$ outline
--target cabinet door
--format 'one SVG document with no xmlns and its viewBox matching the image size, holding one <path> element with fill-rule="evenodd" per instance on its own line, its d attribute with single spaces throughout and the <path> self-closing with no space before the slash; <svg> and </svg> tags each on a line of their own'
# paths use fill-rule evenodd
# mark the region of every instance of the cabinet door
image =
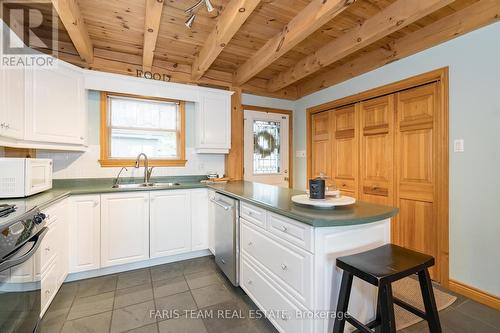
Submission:
<svg viewBox="0 0 500 333">
<path fill-rule="evenodd" d="M 70 258 L 69 251 L 69 241 L 68 237 L 70 228 L 70 224 L 69 199 L 65 199 L 65 200 L 59 203 L 57 207 L 58 221 L 58 229 L 56 234 L 57 240 L 57 245 L 58 267 L 58 278 L 57 280 L 58 286 L 62 285 L 67 276 L 69 272 L 69 262 Z"/>
<path fill-rule="evenodd" d="M 311 147 L 312 151 L 311 168 L 311 177 L 313 178 L 322 176 L 327 177 L 327 185 L 331 185 L 333 181 L 331 165 L 331 118 L 332 116 L 330 111 L 327 111 L 312 115 L 311 120 Z"/>
<path fill-rule="evenodd" d="M 71 66 L 59 61 L 55 68 L 37 68 L 32 70 L 27 83 L 26 133 L 26 139 L 34 141 L 73 144 L 85 144 L 85 93 L 82 74 Z"/>
<path fill-rule="evenodd" d="M 0 95 L 1 99 L 0 110 L 0 135 L 6 137 L 17 139 L 22 139 L 24 135 L 25 96 L 25 68 L 2 68 L 0 71 Z"/>
<path fill-rule="evenodd" d="M 334 116 L 333 124 L 334 132 L 332 140 L 333 142 L 333 158 L 332 162 L 333 170 L 333 175 L 337 188 L 340 189 L 342 194 L 350 196 L 357 197 L 358 163 L 358 114 L 356 105 L 351 105 L 335 110 L 333 114 Z"/>
<path fill-rule="evenodd" d="M 70 256 L 70 265 L 69 270 L 71 273 L 96 269 L 100 268 L 100 241 L 101 237 L 100 232 L 101 223 L 100 216 L 100 195 L 85 195 L 83 196 L 72 196 L 70 199 L 70 230 L 69 234 L 70 242 L 70 246 L 69 250 Z"/>
<path fill-rule="evenodd" d="M 196 115 L 196 148 L 201 152 L 207 152 L 222 153 L 227 152 L 231 145 L 231 116 L 230 95 L 212 92 L 202 92 L 200 95 L 200 101 Z"/>
<path fill-rule="evenodd" d="M 365 201 L 392 206 L 393 202 L 394 183 L 393 178 L 394 170 L 393 166 L 394 162 L 394 149 L 393 145 L 394 129 L 394 94 L 381 97 L 366 101 L 360 102 L 360 117 L 361 121 L 360 132 L 360 168 L 359 191 L 359 199 Z"/>
<path fill-rule="evenodd" d="M 438 251 L 437 206 L 435 201 L 437 188 L 436 179 L 438 155 L 438 137 L 436 130 L 440 111 L 439 107 L 437 87 L 435 83 L 404 91 L 396 94 L 397 104 L 396 148 L 397 170 L 396 188 L 397 204 L 400 210 L 393 223 L 393 243 L 432 255 L 439 261 Z M 430 270 L 433 277 L 439 277 L 439 263 Z"/>
<path fill-rule="evenodd" d="M 200 250 L 208 249 L 209 237 L 208 222 L 209 218 L 208 199 L 208 191 L 205 189 L 198 190 L 194 190 L 190 191 L 191 197 L 191 227 L 192 251 Z"/>
<path fill-rule="evenodd" d="M 181 190 L 167 190 L 169 191 L 151 192 L 151 216 L 150 221 L 151 243 L 150 251 L 152 258 L 165 256 L 187 252 L 191 251 L 191 212 L 190 195 L 189 191 Z"/>
<path fill-rule="evenodd" d="M 149 192 L 131 192 L 129 193 L 121 193 L 105 194 L 101 195 L 101 267 L 104 267 L 144 260 L 149 258 Z"/>
<path fill-rule="evenodd" d="M 215 200 L 215 191 L 211 190 L 208 190 L 208 247 L 211 252 L 215 255 L 215 240 L 214 236 L 215 218 L 215 205 L 212 200 Z"/>
</svg>

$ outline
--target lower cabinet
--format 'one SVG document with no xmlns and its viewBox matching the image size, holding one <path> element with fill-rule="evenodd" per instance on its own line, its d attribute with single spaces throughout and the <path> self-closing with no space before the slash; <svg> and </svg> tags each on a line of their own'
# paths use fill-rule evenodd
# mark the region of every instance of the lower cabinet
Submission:
<svg viewBox="0 0 500 333">
<path fill-rule="evenodd" d="M 70 217 L 69 221 L 70 229 L 69 237 L 70 241 L 70 251 L 69 272 L 72 273 L 96 269 L 100 268 L 100 229 L 101 225 L 100 216 L 100 195 L 83 195 L 81 196 L 72 196 L 70 199 Z"/>
<path fill-rule="evenodd" d="M 193 251 L 202 250 L 209 248 L 209 223 L 208 190 L 204 189 L 191 190 L 191 237 L 192 244 L 191 248 Z"/>
<path fill-rule="evenodd" d="M 101 194 L 101 267 L 104 267 L 144 260 L 149 258 L 149 192 L 129 192 L 125 193 Z"/>
<path fill-rule="evenodd" d="M 40 246 L 37 258 L 35 260 L 40 260 L 40 272 L 34 272 L 36 276 L 40 276 L 41 280 L 41 310 L 42 316 L 67 276 L 69 267 L 69 257 L 68 250 L 69 244 L 68 235 L 69 204 L 67 199 L 56 203 L 43 210 L 47 217 L 45 221 L 48 231 Z"/>
<path fill-rule="evenodd" d="M 215 193 L 217 193 L 213 190 L 208 190 L 208 248 L 211 252 L 211 253 L 215 255 L 215 239 L 214 235 L 215 217 L 215 203 L 211 200 L 215 200 Z"/>
<path fill-rule="evenodd" d="M 191 208 L 190 191 L 186 190 L 168 190 L 166 191 L 159 191 L 151 192 L 150 197 L 150 207 L 151 211 L 150 220 L 150 234 L 151 238 L 150 249 L 151 258 L 161 257 L 188 252 L 191 250 Z"/>
</svg>

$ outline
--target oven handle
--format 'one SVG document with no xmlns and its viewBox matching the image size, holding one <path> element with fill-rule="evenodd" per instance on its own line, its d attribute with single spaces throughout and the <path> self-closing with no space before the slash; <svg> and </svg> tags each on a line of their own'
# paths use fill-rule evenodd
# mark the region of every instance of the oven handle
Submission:
<svg viewBox="0 0 500 333">
<path fill-rule="evenodd" d="M 20 264 L 28 260 L 36 251 L 39 247 L 49 228 L 45 227 L 40 230 L 41 231 L 31 238 L 29 242 L 34 241 L 34 243 L 32 247 L 28 252 L 23 255 L 19 257 L 14 259 L 6 260 L 0 263 L 0 272 Z"/>
<path fill-rule="evenodd" d="M 225 210 L 227 211 L 231 209 L 232 207 L 228 205 L 225 205 L 218 201 L 214 199 L 210 198 L 210 201 L 221 207 Z"/>
</svg>

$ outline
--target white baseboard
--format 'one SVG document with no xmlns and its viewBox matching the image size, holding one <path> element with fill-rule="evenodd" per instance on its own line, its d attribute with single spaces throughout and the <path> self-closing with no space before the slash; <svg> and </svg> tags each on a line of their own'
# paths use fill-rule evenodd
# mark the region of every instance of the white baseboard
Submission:
<svg viewBox="0 0 500 333">
<path fill-rule="evenodd" d="M 70 282 L 85 279 L 128 271 L 138 269 L 174 262 L 196 258 L 201 257 L 208 256 L 212 254 L 209 250 L 201 250 L 199 251 L 191 252 L 182 254 L 159 258 L 155 258 L 142 261 L 109 267 L 106 267 L 94 270 L 74 273 L 70 273 L 67 277 L 64 282 Z"/>
</svg>

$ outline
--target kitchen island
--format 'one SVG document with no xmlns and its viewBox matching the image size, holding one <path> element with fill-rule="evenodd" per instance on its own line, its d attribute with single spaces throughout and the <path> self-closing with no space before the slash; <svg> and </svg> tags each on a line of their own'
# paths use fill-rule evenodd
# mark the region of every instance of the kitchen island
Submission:
<svg viewBox="0 0 500 333">
<path fill-rule="evenodd" d="M 336 268 L 335 262 L 337 257 L 368 250 L 390 242 L 390 219 L 399 211 L 394 208 L 362 202 L 334 209 L 316 209 L 299 206 L 291 202 L 291 196 L 304 192 L 268 185 L 241 181 L 211 186 L 218 193 L 240 200 L 240 285 L 280 332 L 325 333 L 332 331 L 338 294 L 341 280 L 341 271 Z M 355 278 L 352 288 L 349 313 L 366 323 L 375 317 L 376 291 L 374 287 Z"/>
</svg>

